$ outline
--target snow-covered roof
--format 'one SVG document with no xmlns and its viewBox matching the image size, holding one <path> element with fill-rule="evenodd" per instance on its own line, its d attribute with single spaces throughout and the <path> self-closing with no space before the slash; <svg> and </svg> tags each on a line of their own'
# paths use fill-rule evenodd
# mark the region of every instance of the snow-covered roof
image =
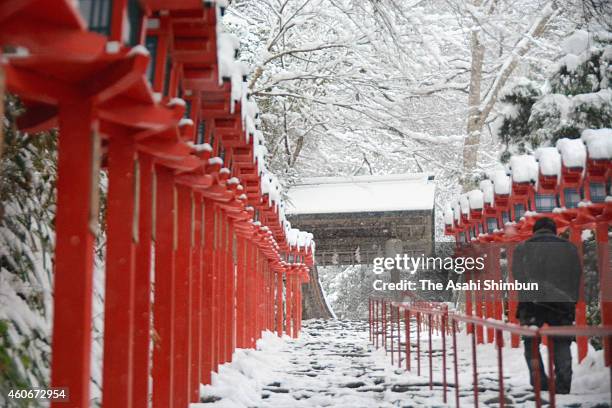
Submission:
<svg viewBox="0 0 612 408">
<path fill-rule="evenodd" d="M 366 212 L 427 210 L 433 210 L 435 187 L 427 174 L 417 173 L 380 176 L 322 177 L 303 179 L 300 184 L 292 186 L 288 191 L 287 214 L 353 213 Z"/>
</svg>

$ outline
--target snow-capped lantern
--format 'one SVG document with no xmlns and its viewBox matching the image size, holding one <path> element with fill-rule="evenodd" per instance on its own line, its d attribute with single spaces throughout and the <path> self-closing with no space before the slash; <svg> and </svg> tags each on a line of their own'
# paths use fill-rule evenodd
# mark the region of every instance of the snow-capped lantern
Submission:
<svg viewBox="0 0 612 408">
<path fill-rule="evenodd" d="M 583 175 L 586 163 L 587 154 L 585 145 L 581 139 L 570 139 L 564 138 L 557 141 L 556 146 L 561 155 L 562 163 L 561 176 L 559 190 L 559 199 L 561 207 L 569 209 L 577 208 L 579 203 L 583 199 L 582 191 Z"/>
<path fill-rule="evenodd" d="M 491 234 L 499 229 L 499 223 L 497 211 L 497 207 L 495 205 L 495 194 L 493 181 L 489 179 L 485 179 L 480 182 L 479 186 L 483 196 L 483 203 L 482 218 L 483 232 Z"/>
<path fill-rule="evenodd" d="M 457 243 L 464 243 L 466 240 L 465 234 L 466 224 L 462 222 L 463 217 L 461 213 L 462 213 L 460 204 L 457 200 L 452 206 L 454 226 L 454 232 L 455 238 Z"/>
<path fill-rule="evenodd" d="M 603 228 L 604 232 L 600 231 L 600 225 L 607 225 L 612 218 L 612 202 L 607 197 L 610 186 L 610 178 L 612 174 L 612 129 L 588 129 L 582 132 L 581 139 L 586 146 L 587 158 L 584 171 L 581 190 L 584 200 L 579 203 L 576 209 L 571 210 L 571 223 L 574 228 L 585 229 L 597 229 L 600 235 L 607 235 L 607 227 Z"/>
<path fill-rule="evenodd" d="M 484 231 L 482 223 L 483 217 L 484 197 L 482 191 L 478 189 L 475 189 L 470 191 L 466 194 L 470 210 L 469 211 L 469 219 L 470 233 L 471 237 L 476 238 Z"/>
<path fill-rule="evenodd" d="M 448 202 L 445 207 L 444 213 L 445 235 L 454 235 L 455 233 L 454 222 L 454 213 L 452 207 Z"/>
<path fill-rule="evenodd" d="M 516 155 L 511 157 L 509 167 L 511 174 L 512 188 L 510 198 L 510 220 L 517 222 L 524 216 L 527 211 L 533 211 L 532 207 L 534 199 L 534 186 L 538 179 L 539 170 L 537 161 L 533 155 Z"/>
<path fill-rule="evenodd" d="M 465 194 L 461 194 L 459 198 L 459 202 L 460 216 L 462 224 L 468 224 L 469 222 L 469 209 L 470 211 L 469 200 L 466 192 Z"/>
<path fill-rule="evenodd" d="M 470 242 L 473 237 L 469 218 L 470 214 L 470 207 L 468 198 L 467 193 L 459 195 L 459 202 L 460 218 L 461 222 L 462 230 L 465 236 L 465 241 Z"/>
<path fill-rule="evenodd" d="M 498 169 L 489 174 L 489 178 L 493 184 L 493 189 L 494 197 L 493 204 L 496 209 L 497 221 L 498 226 L 502 228 L 506 223 L 510 221 L 510 201 L 509 199 L 512 185 L 511 180 L 504 170 Z"/>
<path fill-rule="evenodd" d="M 558 200 L 559 192 L 559 181 L 561 177 L 561 156 L 556 148 L 552 147 L 541 147 L 536 150 L 535 157 L 538 162 L 539 168 L 538 177 L 538 181 L 534 199 L 535 209 L 538 213 L 552 213 L 554 208 L 559 206 Z"/>
<path fill-rule="evenodd" d="M 587 129 L 582 132 L 581 138 L 586 145 L 587 153 L 586 169 L 583 182 L 585 195 L 585 199 L 592 203 L 600 204 L 604 203 L 608 192 L 607 190 L 612 181 L 612 129 L 605 128 L 603 129 Z"/>
<path fill-rule="evenodd" d="M 460 206 L 458 201 L 457 201 L 452 205 L 453 215 L 454 224 L 456 227 L 460 226 L 461 222 L 461 211 Z"/>
<path fill-rule="evenodd" d="M 458 235 L 461 228 L 461 224 L 460 207 L 458 201 L 453 201 L 455 202 L 451 204 L 453 219 L 453 231 L 455 235 L 456 241 L 459 242 L 459 235 Z"/>
</svg>

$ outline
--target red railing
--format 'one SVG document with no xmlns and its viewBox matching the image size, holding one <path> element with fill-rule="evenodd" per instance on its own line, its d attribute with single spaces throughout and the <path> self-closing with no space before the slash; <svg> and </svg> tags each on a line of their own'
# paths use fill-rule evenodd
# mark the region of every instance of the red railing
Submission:
<svg viewBox="0 0 612 408">
<path fill-rule="evenodd" d="M 539 328 L 522 326 L 497 320 L 487 319 L 448 311 L 447 305 L 440 303 L 401 303 L 379 298 L 371 298 L 369 304 L 369 318 L 370 340 L 377 349 L 379 344 L 391 353 L 391 363 L 401 367 L 401 355 L 403 351 L 406 370 L 411 371 L 411 355 L 415 354 L 417 375 L 421 375 L 421 333 L 426 325 L 428 334 L 429 388 L 433 390 L 433 356 L 432 331 L 440 331 L 442 345 L 441 363 L 443 402 L 448 403 L 447 356 L 447 337 L 450 331 L 452 345 L 455 400 L 456 407 L 460 406 L 458 349 L 457 344 L 457 334 L 460 330 L 459 323 L 464 324 L 471 341 L 472 390 L 475 408 L 479 406 L 477 334 L 477 328 L 485 328 L 493 330 L 497 355 L 499 406 L 505 407 L 503 347 L 507 344 L 504 340 L 504 333 L 514 336 L 532 337 L 532 356 L 534 371 L 534 396 L 536 407 L 542 407 L 541 393 L 542 389 L 541 379 L 542 375 L 539 371 L 540 354 L 539 349 L 540 339 L 548 340 L 548 375 L 549 406 L 554 408 L 556 404 L 555 392 L 554 351 L 552 338 L 581 336 L 588 337 L 599 337 L 612 342 L 612 326 L 556 326 Z M 401 349 L 401 322 L 402 310 L 404 323 L 404 350 Z M 413 328 L 416 332 L 416 350 L 412 350 L 411 336 Z M 612 365 L 608 364 L 611 378 L 612 383 Z M 397 348 L 393 342 L 397 337 Z M 605 356 L 606 361 L 609 362 L 609 356 Z"/>
</svg>

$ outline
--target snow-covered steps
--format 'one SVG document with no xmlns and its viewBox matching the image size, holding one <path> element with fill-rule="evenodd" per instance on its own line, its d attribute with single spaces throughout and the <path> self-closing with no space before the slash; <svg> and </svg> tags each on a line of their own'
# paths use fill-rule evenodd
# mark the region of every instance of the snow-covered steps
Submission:
<svg viewBox="0 0 612 408">
<path fill-rule="evenodd" d="M 267 332 L 258 343 L 257 350 L 237 350 L 232 363 L 223 365 L 213 377 L 213 385 L 201 387 L 202 403 L 192 404 L 191 408 L 218 408 L 274 407 L 285 408 L 316 407 L 433 407 L 454 406 L 454 378 L 452 368 L 452 352 L 447 356 L 448 404 L 442 401 L 441 337 L 433 337 L 433 390 L 429 388 L 428 344 L 426 336 L 421 337 L 421 376 L 416 375 L 415 347 L 413 347 L 412 363 L 413 373 L 390 365 L 390 355 L 382 349 L 376 350 L 369 344 L 367 321 L 310 320 L 305 322 L 300 339 L 280 338 Z M 604 367 L 599 367 L 595 358 L 573 368 L 576 377 L 573 386 L 576 394 L 557 397 L 558 406 L 568 406 L 579 401 L 582 407 L 593 407 L 609 398 L 609 380 Z M 523 407 L 535 406 L 528 381 L 527 370 L 521 349 L 504 349 L 506 406 Z M 481 406 L 498 406 L 497 369 L 496 352 L 492 345 L 481 345 L 478 350 L 479 386 L 479 402 Z M 461 406 L 473 406 L 470 339 L 460 334 L 458 338 L 460 374 L 459 378 Z M 579 378 L 590 371 L 592 376 Z M 410 342 L 416 346 L 416 336 Z M 541 396 L 546 400 L 547 394 Z"/>
</svg>

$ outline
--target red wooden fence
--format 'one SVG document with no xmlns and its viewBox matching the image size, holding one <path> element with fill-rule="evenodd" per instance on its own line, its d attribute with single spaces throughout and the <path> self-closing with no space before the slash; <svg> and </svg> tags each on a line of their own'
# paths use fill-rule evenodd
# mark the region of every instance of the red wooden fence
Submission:
<svg viewBox="0 0 612 408">
<path fill-rule="evenodd" d="M 301 284 L 308 279 L 314 248 L 309 234 L 292 230 L 283 213 L 278 184 L 265 168 L 257 108 L 247 93 L 245 66 L 235 61 L 235 40 L 216 25 L 224 11 L 223 2 L 195 0 L 94 0 L 92 8 L 106 8 L 107 13 L 94 13 L 70 0 L 18 0 L 0 3 L 0 42 L 7 89 L 20 97 L 27 111 L 19 120 L 21 130 L 33 132 L 59 127 L 54 309 L 51 386 L 68 388 L 71 401 L 53 404 L 59 407 L 89 407 L 92 310 L 92 276 L 94 239 L 98 231 L 99 169 L 107 170 L 109 182 L 106 210 L 106 274 L 102 403 L 104 407 L 146 407 L 150 398 L 154 407 L 183 407 L 199 399 L 199 385 L 209 383 L 218 366 L 231 360 L 236 347 L 253 347 L 264 330 L 298 336 L 301 317 Z M 154 380 L 149 388 L 149 372 Z"/>
<path fill-rule="evenodd" d="M 497 356 L 499 405 L 503 408 L 506 403 L 504 381 L 504 369 L 502 349 L 505 345 L 503 333 L 509 333 L 513 335 L 547 339 L 555 337 L 600 337 L 608 340 L 612 339 L 612 326 L 561 326 L 537 328 L 518 325 L 502 321 L 466 315 L 462 313 L 449 312 L 445 304 L 429 303 L 416 304 L 396 303 L 385 299 L 371 298 L 369 302 L 370 315 L 369 324 L 370 341 L 377 347 L 379 337 L 385 338 L 390 334 L 390 362 L 401 367 L 403 353 L 406 370 L 411 371 L 412 352 L 417 366 L 417 375 L 421 375 L 421 357 L 420 336 L 424 323 L 428 332 L 428 345 L 427 349 L 429 389 L 433 389 L 434 379 L 433 368 L 435 363 L 440 365 L 443 402 L 448 403 L 448 394 L 447 336 L 451 335 L 453 361 L 452 362 L 454 397 L 455 406 L 460 408 L 460 397 L 459 366 L 458 355 L 461 350 L 457 348 L 457 334 L 460 330 L 460 324 L 464 324 L 466 333 L 471 333 L 471 350 L 472 390 L 474 407 L 478 407 L 480 389 L 478 379 L 480 373 L 478 366 L 477 327 L 493 330 Z M 556 404 L 555 398 L 554 351 L 551 346 L 552 342 L 548 341 L 548 374 L 549 405 L 554 408 Z M 542 386 L 539 364 L 534 363 L 534 384 L 535 404 L 538 408 L 543 405 L 541 396 Z M 440 358 L 433 358 L 432 330 L 439 330 L 442 346 Z M 539 342 L 532 341 L 532 357 L 536 362 L 539 358 Z M 412 351 L 414 345 L 409 334 L 416 331 L 416 350 Z M 380 322 L 387 322 L 390 326 L 388 332 L 385 323 L 380 329 Z M 404 318 L 403 325 L 399 318 L 403 312 Z M 399 346 L 404 338 L 404 350 Z M 611 377 L 612 365 L 609 366 Z M 403 337 L 401 331 L 402 326 L 404 331 Z M 382 345 L 387 349 L 384 340 Z M 609 400 L 612 402 L 612 393 Z M 414 320 L 409 317 L 415 316 Z"/>
</svg>

